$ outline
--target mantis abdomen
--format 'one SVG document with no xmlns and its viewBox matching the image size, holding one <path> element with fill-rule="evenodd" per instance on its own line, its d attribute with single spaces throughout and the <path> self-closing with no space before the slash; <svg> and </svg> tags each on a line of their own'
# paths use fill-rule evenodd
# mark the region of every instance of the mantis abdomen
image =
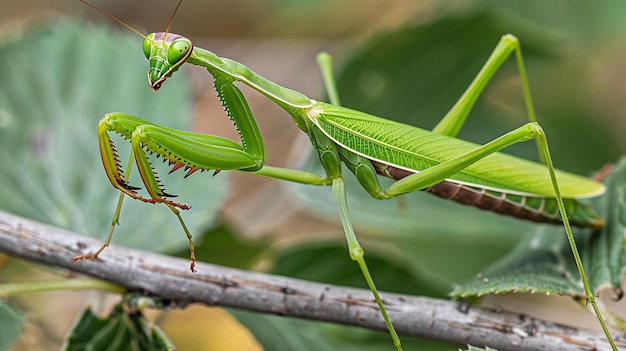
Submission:
<svg viewBox="0 0 626 351">
<path fill-rule="evenodd" d="M 552 197 L 520 195 L 486 189 L 477 185 L 473 186 L 445 180 L 437 184 L 422 190 L 433 195 L 461 204 L 475 207 L 480 209 L 539 223 L 562 224 L 562 220 L 559 214 L 556 200 Z M 604 222 L 598 218 L 591 208 L 574 199 L 563 198 L 571 224 L 581 227 L 597 228 L 602 226 Z M 375 161 L 371 161 L 377 173 L 397 181 L 415 173 L 410 171 L 398 168 Z"/>
</svg>

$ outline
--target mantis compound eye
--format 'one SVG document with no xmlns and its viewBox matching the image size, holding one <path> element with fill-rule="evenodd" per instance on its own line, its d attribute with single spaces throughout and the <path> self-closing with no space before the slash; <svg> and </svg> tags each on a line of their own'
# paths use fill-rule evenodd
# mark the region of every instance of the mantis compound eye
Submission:
<svg viewBox="0 0 626 351">
<path fill-rule="evenodd" d="M 168 49 L 167 56 L 168 63 L 173 66 L 179 65 L 183 61 L 190 55 L 193 46 L 190 40 L 185 38 L 181 38 L 176 40 L 172 42 Z"/>
<path fill-rule="evenodd" d="M 150 57 L 151 49 L 154 41 L 153 36 L 154 38 L 154 34 L 150 34 L 144 38 L 143 45 L 143 51 L 145 56 L 149 59 Z"/>
</svg>

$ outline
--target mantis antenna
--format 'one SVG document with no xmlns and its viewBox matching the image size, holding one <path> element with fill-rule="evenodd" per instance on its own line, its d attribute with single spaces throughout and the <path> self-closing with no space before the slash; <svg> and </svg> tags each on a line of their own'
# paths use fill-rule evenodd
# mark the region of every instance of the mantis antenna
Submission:
<svg viewBox="0 0 626 351">
<path fill-rule="evenodd" d="M 165 33 L 163 37 L 163 43 L 165 43 L 165 40 L 173 22 L 175 16 L 183 0 L 179 0 L 169 20 L 164 32 Z M 80 0 L 82 1 L 84 0 Z"/>
<path fill-rule="evenodd" d="M 147 37 L 146 36 L 131 26 L 119 19 L 107 12 L 84 0 L 79 0 L 79 1 L 99 12 L 105 16 L 111 19 L 137 34 L 145 39 Z M 168 24 L 168 30 L 171 23 L 172 19 L 170 19 L 170 24 Z M 179 4 L 180 6 L 180 1 Z"/>
<path fill-rule="evenodd" d="M 133 27 L 119 19 L 107 12 L 84 0 L 78 0 L 90 7 L 107 17 L 113 20 L 123 26 L 142 37 L 143 37 L 145 40 L 146 36 L 137 30 Z M 164 42 L 170 29 L 176 14 L 181 5 L 183 0 L 179 0 L 172 14 L 169 19 L 166 27 L 164 32 L 163 41 Z"/>
</svg>

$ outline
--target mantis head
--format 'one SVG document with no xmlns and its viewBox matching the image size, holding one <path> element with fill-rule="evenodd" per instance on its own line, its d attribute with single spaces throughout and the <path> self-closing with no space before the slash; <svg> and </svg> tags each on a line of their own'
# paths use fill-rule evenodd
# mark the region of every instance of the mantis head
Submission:
<svg viewBox="0 0 626 351">
<path fill-rule="evenodd" d="M 85 0 L 79 0 L 83 3 L 125 27 L 144 38 L 143 47 L 144 53 L 149 62 L 148 80 L 150 85 L 154 91 L 159 90 L 163 82 L 173 74 L 189 57 L 193 51 L 193 45 L 190 40 L 180 35 L 168 33 L 176 14 L 183 0 L 179 0 L 169 20 L 165 31 L 153 33 L 146 36 L 134 28 L 114 16 L 90 3 Z"/>
<path fill-rule="evenodd" d="M 143 50 L 146 57 L 149 61 L 148 81 L 153 90 L 157 91 L 165 80 L 171 76 L 189 57 L 193 51 L 193 45 L 190 40 L 180 35 L 164 32 L 157 32 L 145 36 L 143 44 Z"/>
</svg>

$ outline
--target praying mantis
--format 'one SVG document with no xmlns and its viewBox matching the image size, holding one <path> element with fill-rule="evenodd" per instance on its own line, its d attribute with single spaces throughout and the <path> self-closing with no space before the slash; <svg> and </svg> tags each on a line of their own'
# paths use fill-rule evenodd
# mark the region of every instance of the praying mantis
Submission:
<svg viewBox="0 0 626 351">
<path fill-rule="evenodd" d="M 375 199 L 387 199 L 420 190 L 463 204 L 531 221 L 563 225 L 589 302 L 592 306 L 612 348 L 617 349 L 601 315 L 578 253 L 570 225 L 597 229 L 605 223 L 590 208 L 578 200 L 603 195 L 605 187 L 595 180 L 554 169 L 545 133 L 537 122 L 519 41 L 509 34 L 503 36 L 476 77 L 452 108 L 431 131 L 392 121 L 341 106 L 334 82 L 330 57 L 322 52 L 318 59 L 331 103 L 313 100 L 301 93 L 281 86 L 257 74 L 243 64 L 194 46 L 188 38 L 168 32 L 182 0 L 177 5 L 164 31 L 145 35 L 84 0 L 79 0 L 143 37 L 143 51 L 149 61 L 148 82 L 155 92 L 185 63 L 203 66 L 213 78 L 216 92 L 241 139 L 241 143 L 222 137 L 171 129 L 124 113 L 106 113 L 98 125 L 99 148 L 107 177 L 120 194 L 112 225 L 103 246 L 94 253 L 73 257 L 73 262 L 95 258 L 109 245 L 125 196 L 148 203 L 165 205 L 176 215 L 188 239 L 191 258 L 190 271 L 195 272 L 195 250 L 191 235 L 179 211 L 188 210 L 190 206 L 173 200 L 175 195 L 168 193 L 152 166 L 148 154 L 152 154 L 173 166 L 170 172 L 185 168 L 185 178 L 198 171 L 238 170 L 276 179 L 305 184 L 331 187 L 348 245 L 349 257 L 358 264 L 379 308 L 396 349 L 401 350 L 401 343 L 367 266 L 362 248 L 351 224 L 343 176 L 342 163 L 356 177 L 362 187 Z M 483 145 L 475 144 L 456 138 L 476 101 L 499 67 L 512 55 L 516 58 L 529 122 Z M 244 84 L 257 91 L 286 111 L 300 130 L 307 134 L 324 170 L 322 175 L 294 169 L 266 166 L 263 140 L 245 97 L 235 83 Z M 499 153 L 505 147 L 532 139 L 536 140 L 542 164 Z M 131 143 L 132 149 L 127 166 L 123 169 L 110 134 L 118 134 Z M 128 177 L 134 163 L 137 167 L 147 196 L 138 193 L 141 188 L 129 184 Z M 385 188 L 380 185 L 378 176 L 390 177 L 396 182 Z"/>
</svg>

